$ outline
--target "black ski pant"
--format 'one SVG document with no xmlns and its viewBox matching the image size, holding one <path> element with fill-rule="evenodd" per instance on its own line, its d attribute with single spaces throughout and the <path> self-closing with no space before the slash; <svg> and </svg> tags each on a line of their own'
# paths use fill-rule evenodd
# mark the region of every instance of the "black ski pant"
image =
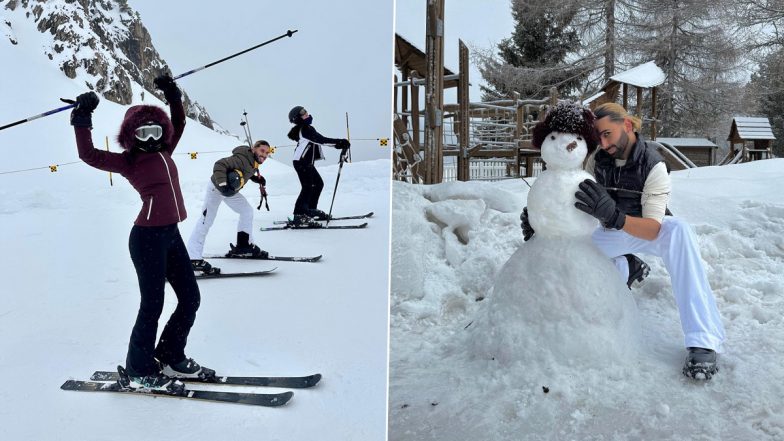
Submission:
<svg viewBox="0 0 784 441">
<path fill-rule="evenodd" d="M 186 359 L 184 349 L 200 303 L 200 293 L 186 248 L 180 235 L 177 224 L 163 226 L 149 227 L 133 226 L 129 239 L 129 250 L 138 278 L 141 300 L 137 318 L 131 334 L 126 361 L 126 369 L 133 375 L 148 375 L 158 372 L 159 368 L 154 358 L 166 364 L 176 363 Z M 158 322 L 163 309 L 165 284 L 168 280 L 178 299 L 178 305 L 164 328 L 157 346 L 155 344 Z"/>
<path fill-rule="evenodd" d="M 323 181 L 312 161 L 306 160 L 294 160 L 293 165 L 301 184 L 301 191 L 296 201 L 293 214 L 307 214 L 309 209 L 318 209 L 318 201 L 324 185 Z"/>
</svg>

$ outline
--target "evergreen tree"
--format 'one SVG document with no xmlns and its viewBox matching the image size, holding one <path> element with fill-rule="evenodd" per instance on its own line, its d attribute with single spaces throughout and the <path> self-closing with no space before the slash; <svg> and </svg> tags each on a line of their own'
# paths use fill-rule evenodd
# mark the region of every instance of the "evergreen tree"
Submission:
<svg viewBox="0 0 784 441">
<path fill-rule="evenodd" d="M 780 157 L 784 156 L 784 49 L 780 49 L 766 56 L 760 65 L 759 70 L 752 75 L 748 88 L 751 96 L 756 105 L 755 111 L 756 115 L 763 115 L 769 118 L 776 139 L 773 144 L 774 154 Z"/>
<path fill-rule="evenodd" d="M 562 2 L 555 4 L 541 0 L 512 0 L 511 5 L 512 13 L 516 24 L 512 36 L 499 42 L 497 56 L 487 55 L 479 55 L 479 68 L 489 87 L 483 87 L 486 98 L 507 97 L 514 91 L 519 92 L 523 98 L 541 98 L 549 92 L 550 87 L 555 86 L 561 94 L 570 94 L 584 76 L 582 66 L 567 62 L 567 56 L 576 50 L 580 42 L 577 33 L 570 25 L 577 11 L 571 4 Z"/>
</svg>

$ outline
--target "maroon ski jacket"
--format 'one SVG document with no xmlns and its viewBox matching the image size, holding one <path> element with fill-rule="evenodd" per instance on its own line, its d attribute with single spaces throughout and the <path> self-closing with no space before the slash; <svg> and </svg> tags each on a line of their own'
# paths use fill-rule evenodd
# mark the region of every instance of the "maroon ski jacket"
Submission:
<svg viewBox="0 0 784 441">
<path fill-rule="evenodd" d="M 185 220 L 187 216 L 180 187 L 177 168 L 171 156 L 183 132 L 185 124 L 185 117 L 182 101 L 170 102 L 171 123 L 163 110 L 152 106 L 132 106 L 127 113 L 118 138 L 126 149 L 122 154 L 95 149 L 93 145 L 90 128 L 75 127 L 76 142 L 80 159 L 91 166 L 104 171 L 117 173 L 125 177 L 139 194 L 143 203 L 141 210 L 134 224 L 140 226 L 161 226 L 174 224 Z M 131 131 L 148 121 L 135 122 L 134 116 L 159 116 L 156 110 L 168 121 L 157 121 L 158 117 L 152 119 L 164 127 L 164 147 L 158 152 L 150 153 L 128 148 L 128 143 L 121 140 L 129 125 Z"/>
</svg>

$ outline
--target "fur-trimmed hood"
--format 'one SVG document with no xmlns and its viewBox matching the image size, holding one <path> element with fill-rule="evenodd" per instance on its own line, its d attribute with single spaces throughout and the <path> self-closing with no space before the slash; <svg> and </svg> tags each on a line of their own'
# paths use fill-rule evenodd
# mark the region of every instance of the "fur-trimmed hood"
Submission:
<svg viewBox="0 0 784 441">
<path fill-rule="evenodd" d="M 166 112 L 159 107 L 150 105 L 137 105 L 131 107 L 127 110 L 120 128 L 117 138 L 118 143 L 126 150 L 130 151 L 135 144 L 135 138 L 134 131 L 141 126 L 150 123 L 159 124 L 163 129 L 162 143 L 166 146 L 171 146 L 174 133 L 174 128 L 170 119 Z"/>
</svg>

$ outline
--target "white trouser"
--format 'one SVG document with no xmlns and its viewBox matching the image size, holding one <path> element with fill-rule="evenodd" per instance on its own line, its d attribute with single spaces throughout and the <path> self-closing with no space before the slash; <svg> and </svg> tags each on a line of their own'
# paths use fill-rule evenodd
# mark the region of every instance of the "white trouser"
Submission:
<svg viewBox="0 0 784 441">
<path fill-rule="evenodd" d="M 214 221 L 221 202 L 225 202 L 233 211 L 239 214 L 239 219 L 237 229 L 238 232 L 246 232 L 249 236 L 249 243 L 253 244 L 253 209 L 244 196 L 239 192 L 229 197 L 223 196 L 214 186 L 211 181 L 207 187 L 203 205 L 199 218 L 187 244 L 187 248 L 190 259 L 194 260 L 203 258 L 203 250 L 207 234 Z"/>
<path fill-rule="evenodd" d="M 720 315 L 717 308 L 714 295 L 709 285 L 698 248 L 696 238 L 690 226 L 682 220 L 668 216 L 663 219 L 660 231 L 656 239 L 650 241 L 635 237 L 623 231 L 597 228 L 592 235 L 593 242 L 604 254 L 613 259 L 623 277 L 625 283 L 629 273 L 628 263 L 623 254 L 636 253 L 652 254 L 661 258 L 670 276 L 673 292 L 678 308 L 686 347 L 698 347 L 711 349 L 721 353 L 725 334 Z"/>
</svg>

